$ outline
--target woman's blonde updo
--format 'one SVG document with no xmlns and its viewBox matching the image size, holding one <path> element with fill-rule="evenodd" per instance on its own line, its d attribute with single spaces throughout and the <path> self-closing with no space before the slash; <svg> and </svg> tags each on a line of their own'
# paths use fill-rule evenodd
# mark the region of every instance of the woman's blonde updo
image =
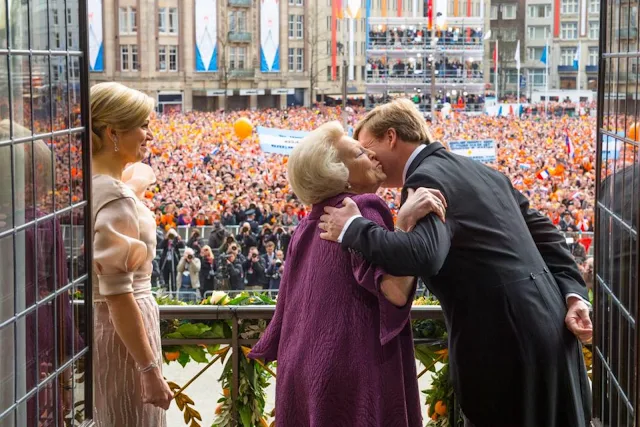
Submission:
<svg viewBox="0 0 640 427">
<path fill-rule="evenodd" d="M 146 94 L 115 82 L 105 82 L 94 85 L 90 90 L 91 106 L 92 148 L 94 155 L 99 153 L 104 147 L 105 130 L 108 125 L 116 131 L 124 132 L 142 126 L 154 109 L 154 100 Z"/>
</svg>

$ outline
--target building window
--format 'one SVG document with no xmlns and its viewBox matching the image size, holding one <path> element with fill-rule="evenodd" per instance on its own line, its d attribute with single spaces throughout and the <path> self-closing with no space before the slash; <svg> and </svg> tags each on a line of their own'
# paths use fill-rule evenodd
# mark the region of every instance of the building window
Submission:
<svg viewBox="0 0 640 427">
<path fill-rule="evenodd" d="M 67 48 L 75 47 L 74 44 L 73 36 L 73 32 L 72 31 L 68 31 L 70 32 L 67 32 Z"/>
<path fill-rule="evenodd" d="M 578 0 L 561 0 L 561 13 L 564 14 L 577 14 L 578 12 Z"/>
<path fill-rule="evenodd" d="M 230 32 L 246 32 L 246 11 L 230 11 L 229 14 L 229 24 Z"/>
<path fill-rule="evenodd" d="M 497 20 L 498 18 L 498 6 L 496 5 L 491 5 L 490 14 L 490 19 L 493 20 Z"/>
<path fill-rule="evenodd" d="M 517 37 L 517 28 L 506 28 L 502 30 L 501 37 L 500 41 L 511 42 L 515 42 Z M 512 57 L 513 55 L 509 56 Z"/>
<path fill-rule="evenodd" d="M 550 34 L 550 26 L 528 26 L 528 35 L 529 39 L 534 40 L 545 40 L 549 38 Z"/>
<path fill-rule="evenodd" d="M 174 8 L 160 7 L 158 10 L 158 33 L 164 33 L 177 34 L 179 22 L 178 21 L 178 9 Z"/>
<path fill-rule="evenodd" d="M 290 39 L 294 38 L 295 30 L 295 15 L 291 15 L 291 13 L 288 17 L 288 36 Z M 330 17 L 327 18 L 330 19 Z"/>
<path fill-rule="evenodd" d="M 296 38 L 301 39 L 303 38 L 303 34 L 304 24 L 303 25 L 304 20 L 304 16 L 303 15 L 299 15 L 297 16 L 296 27 Z"/>
<path fill-rule="evenodd" d="M 56 49 L 60 49 L 61 45 L 61 41 L 60 34 L 59 32 L 55 32 L 55 47 Z"/>
<path fill-rule="evenodd" d="M 159 46 L 158 49 L 158 70 L 161 71 L 167 71 L 167 47 L 165 46 Z"/>
<path fill-rule="evenodd" d="M 600 13 L 600 0 L 590 0 L 589 3 L 589 13 Z"/>
<path fill-rule="evenodd" d="M 129 69 L 129 59 L 130 61 L 129 53 L 129 49 L 128 45 L 120 45 L 120 65 L 121 71 L 128 71 Z"/>
<path fill-rule="evenodd" d="M 543 53 L 544 47 L 530 47 L 527 49 L 528 55 L 528 60 L 533 61 L 540 61 Z"/>
<path fill-rule="evenodd" d="M 515 4 L 503 4 L 502 7 L 502 19 L 505 20 L 511 20 L 516 19 L 517 5 Z"/>
<path fill-rule="evenodd" d="M 169 48 L 169 71 L 177 71 L 178 69 L 178 46 L 176 45 L 171 45 Z"/>
<path fill-rule="evenodd" d="M 132 34 L 137 33 L 137 12 L 135 7 L 119 7 L 119 31 L 121 35 Z"/>
<path fill-rule="evenodd" d="M 541 87 L 545 86 L 546 82 L 546 70 L 543 69 L 539 70 L 533 70 L 533 69 L 529 71 L 529 84 L 534 87 Z"/>
<path fill-rule="evenodd" d="M 138 45 L 131 45 L 131 70 L 134 71 L 138 71 L 139 69 L 139 60 L 138 49 Z"/>
<path fill-rule="evenodd" d="M 72 12 L 70 8 L 68 8 L 67 11 L 67 24 L 70 25 L 72 24 Z"/>
<path fill-rule="evenodd" d="M 52 9 L 52 19 L 53 25 L 58 25 L 59 23 L 59 17 L 58 10 L 56 9 Z"/>
<path fill-rule="evenodd" d="M 168 23 L 169 21 L 169 33 L 173 34 L 177 34 L 178 32 L 178 27 L 179 23 L 178 18 L 178 9 L 176 8 L 169 8 Z"/>
<path fill-rule="evenodd" d="M 598 48 L 589 48 L 588 65 L 591 66 L 598 66 L 599 56 Z"/>
<path fill-rule="evenodd" d="M 296 0 L 296 6 L 302 6 L 304 5 L 303 0 Z"/>
<path fill-rule="evenodd" d="M 297 48 L 296 51 L 296 71 L 301 73 L 304 69 L 304 49 L 302 48 Z"/>
<path fill-rule="evenodd" d="M 566 40 L 572 40 L 577 39 L 577 23 L 575 22 L 566 22 L 561 24 L 561 39 Z"/>
<path fill-rule="evenodd" d="M 576 53 L 576 48 L 561 48 L 560 63 L 561 66 L 572 66 Z"/>
<path fill-rule="evenodd" d="M 288 71 L 293 72 L 294 70 L 295 58 L 295 49 L 293 48 L 289 48 L 288 51 Z"/>
<path fill-rule="evenodd" d="M 589 21 L 589 38 L 595 40 L 599 39 L 599 21 Z"/>
<path fill-rule="evenodd" d="M 327 66 L 327 81 L 331 81 L 332 79 L 332 71 L 331 73 L 332 68 L 331 66 Z"/>
<path fill-rule="evenodd" d="M 551 16 L 551 5 L 531 5 L 529 6 L 528 7 L 528 13 L 530 18 L 547 18 Z"/>
<path fill-rule="evenodd" d="M 239 70 L 245 69 L 246 63 L 245 65 L 246 57 L 246 47 L 230 47 L 230 54 L 229 63 L 230 69 L 241 69 Z"/>
<path fill-rule="evenodd" d="M 327 16 L 326 20 L 327 22 L 327 31 L 330 31 L 331 29 L 331 16 Z"/>
<path fill-rule="evenodd" d="M 560 89 L 576 89 L 576 78 L 574 77 L 560 77 Z"/>
</svg>

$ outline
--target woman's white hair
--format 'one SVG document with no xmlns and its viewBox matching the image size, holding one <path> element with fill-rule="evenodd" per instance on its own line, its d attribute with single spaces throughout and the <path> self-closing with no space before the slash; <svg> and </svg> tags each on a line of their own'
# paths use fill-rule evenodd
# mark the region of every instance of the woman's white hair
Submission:
<svg viewBox="0 0 640 427">
<path fill-rule="evenodd" d="M 288 179 L 295 194 L 305 205 L 313 205 L 344 192 L 347 186 L 349 175 L 348 169 L 340 158 L 335 145 L 344 135 L 344 129 L 338 121 L 333 121 L 322 125 L 305 137 L 293 150 L 288 161 Z"/>
</svg>

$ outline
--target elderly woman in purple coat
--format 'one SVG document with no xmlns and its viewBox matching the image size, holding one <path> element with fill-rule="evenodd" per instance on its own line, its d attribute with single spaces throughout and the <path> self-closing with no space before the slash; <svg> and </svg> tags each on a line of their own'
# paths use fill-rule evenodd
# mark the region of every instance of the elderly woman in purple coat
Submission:
<svg viewBox="0 0 640 427">
<path fill-rule="evenodd" d="M 422 425 L 420 402 L 410 323 L 410 310 L 415 288 L 415 278 L 389 276 L 381 269 L 368 263 L 359 254 L 343 251 L 339 246 L 320 239 L 318 224 L 326 206 L 339 206 L 346 197 L 352 197 L 366 218 L 393 230 L 393 219 L 388 207 L 375 193 L 387 177 L 373 154 L 346 135 L 339 122 L 330 122 L 313 131 L 296 146 L 288 161 L 289 179 L 294 192 L 302 202 L 313 207 L 311 213 L 301 221 L 294 234 L 289 247 L 275 315 L 261 339 L 248 357 L 278 362 L 278 376 L 276 386 L 277 427 L 417 427 Z M 397 225 L 405 230 L 412 227 L 414 220 L 432 212 L 444 217 L 442 195 L 433 190 L 426 198 L 410 197 L 399 212 Z"/>
</svg>

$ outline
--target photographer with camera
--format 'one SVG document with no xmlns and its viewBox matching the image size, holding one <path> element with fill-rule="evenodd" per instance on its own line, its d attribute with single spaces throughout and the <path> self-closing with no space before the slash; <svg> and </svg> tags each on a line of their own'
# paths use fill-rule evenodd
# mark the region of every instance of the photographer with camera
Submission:
<svg viewBox="0 0 640 427">
<path fill-rule="evenodd" d="M 267 276 L 269 279 L 269 284 L 268 289 L 273 290 L 278 290 L 279 288 L 285 264 L 283 251 L 280 250 L 275 253 L 275 257 L 267 269 Z"/>
<path fill-rule="evenodd" d="M 268 224 L 264 224 L 260 232 L 260 240 L 258 249 L 261 254 L 263 254 L 266 252 L 266 248 L 269 243 L 273 243 L 275 248 L 276 236 L 275 238 L 272 227 Z M 267 266 L 270 264 L 264 264 Z"/>
<path fill-rule="evenodd" d="M 162 241 L 158 247 L 158 249 L 162 250 L 161 261 L 161 269 L 165 286 L 169 288 L 170 291 L 176 289 L 176 284 L 175 280 L 176 276 L 176 271 L 180 258 L 180 254 L 179 250 L 184 248 L 185 244 L 181 239 L 176 230 L 172 228 L 167 233 L 166 238 Z"/>
<path fill-rule="evenodd" d="M 257 247 L 254 246 L 249 249 L 249 257 L 243 266 L 245 273 L 245 281 L 247 289 L 259 290 L 264 288 L 267 283 L 266 272 L 266 267 L 260 257 Z"/>
<path fill-rule="evenodd" d="M 275 247 L 275 243 L 273 242 L 268 242 L 265 246 L 265 253 L 262 257 L 263 262 L 266 267 L 270 267 L 273 262 L 275 262 L 276 258 Z"/>
<path fill-rule="evenodd" d="M 248 254 L 248 250 L 249 248 L 257 246 L 258 243 L 255 235 L 252 233 L 250 224 L 245 222 L 240 230 L 240 234 L 236 235 L 236 241 L 240 243 L 242 250 L 243 255 L 246 257 Z"/>
<path fill-rule="evenodd" d="M 221 262 L 221 266 L 223 262 L 225 266 L 219 270 L 227 271 L 228 277 L 228 281 L 230 289 L 235 290 L 244 290 L 244 275 L 242 266 L 238 260 L 236 254 L 232 252 L 228 253 L 230 254 L 225 255 L 223 260 Z"/>
<path fill-rule="evenodd" d="M 201 267 L 201 261 L 195 255 L 194 249 L 186 248 L 183 256 L 178 264 L 177 271 L 178 295 L 181 295 L 181 289 L 194 289 L 197 301 L 201 299 L 200 288 L 200 282 L 199 275 Z"/>
<path fill-rule="evenodd" d="M 202 294 L 205 295 L 209 291 L 215 291 L 216 273 L 217 268 L 213 252 L 209 246 L 205 245 L 200 252 L 201 258 L 200 281 Z"/>
<path fill-rule="evenodd" d="M 275 239 L 276 249 L 281 250 L 286 254 L 290 240 L 291 240 L 291 234 L 285 231 L 284 227 L 280 226 L 276 228 Z"/>
</svg>

